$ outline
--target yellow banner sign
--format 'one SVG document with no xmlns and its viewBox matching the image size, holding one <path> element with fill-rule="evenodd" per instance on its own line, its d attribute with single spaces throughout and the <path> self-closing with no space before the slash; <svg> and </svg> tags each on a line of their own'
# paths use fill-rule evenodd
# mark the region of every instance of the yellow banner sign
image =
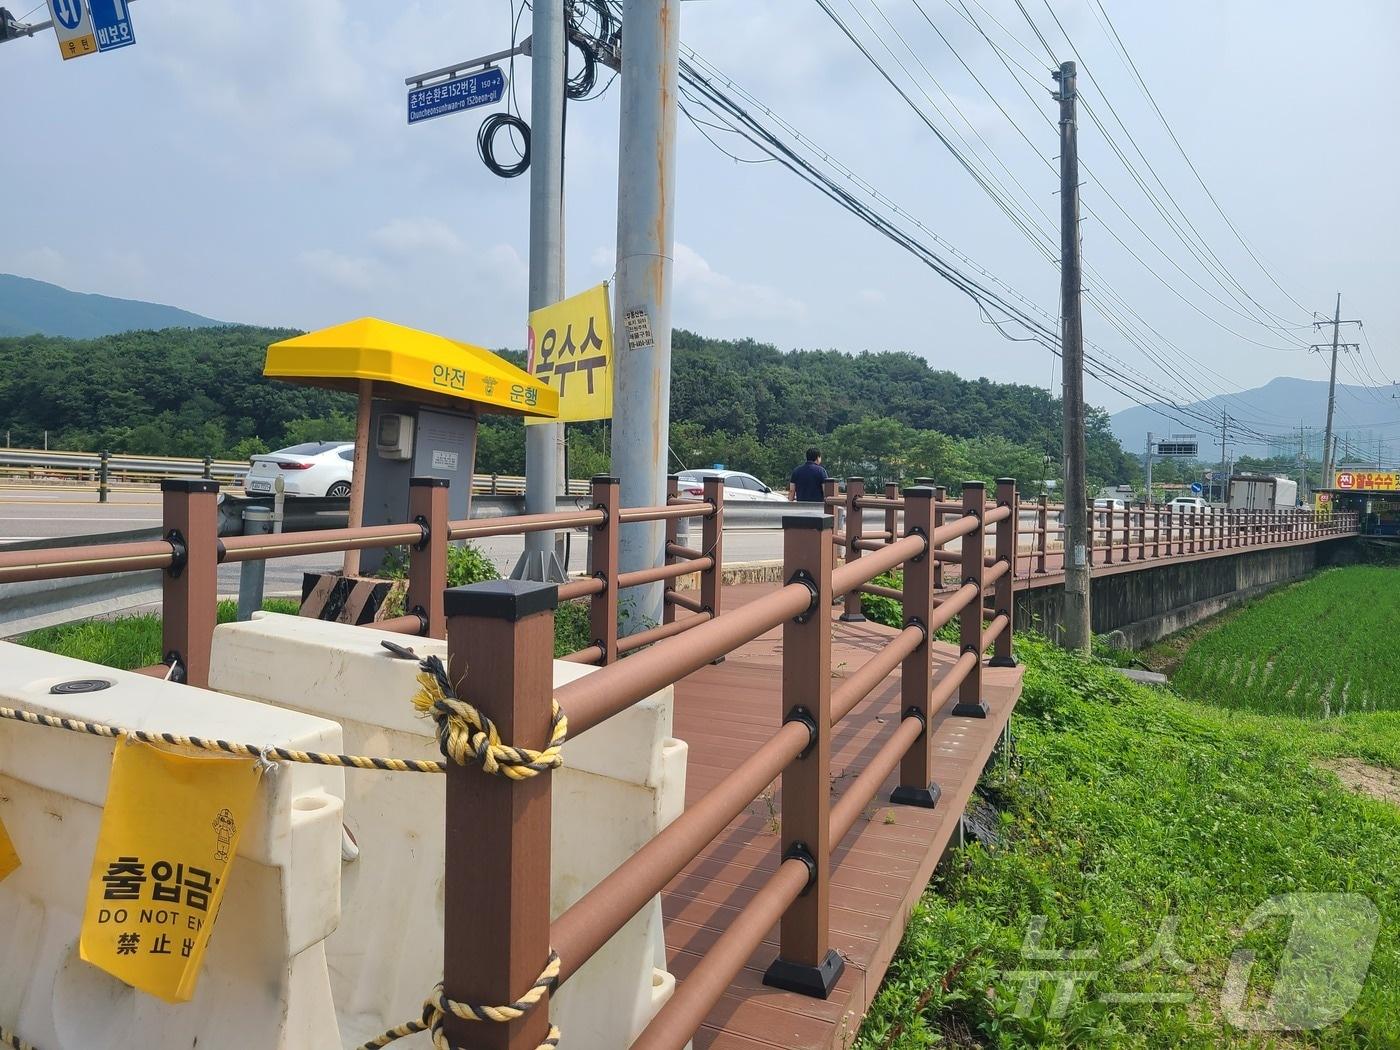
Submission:
<svg viewBox="0 0 1400 1050">
<path fill-rule="evenodd" d="M 1400 491 L 1400 474 L 1393 472 L 1362 470 L 1342 470 L 1335 473 L 1335 488 L 1347 490 L 1364 491 Z"/>
<path fill-rule="evenodd" d="M 557 419 L 527 418 L 526 423 L 598 420 L 612 418 L 612 326 L 607 286 L 606 282 L 580 294 L 532 312 L 529 318 L 527 371 L 539 381 L 552 387 L 559 395 L 559 413 Z"/>
<path fill-rule="evenodd" d="M 0 819 L 0 881 L 2 881 L 10 874 L 20 866 L 20 859 L 8 834 L 2 819 Z"/>
<path fill-rule="evenodd" d="M 136 988 L 170 1002 L 186 1002 L 193 996 L 200 965 L 223 895 L 241 829 L 248 819 L 258 784 L 259 764 L 253 759 L 186 756 L 136 742 L 117 744 L 92 870 L 80 940 L 81 958 Z"/>
</svg>

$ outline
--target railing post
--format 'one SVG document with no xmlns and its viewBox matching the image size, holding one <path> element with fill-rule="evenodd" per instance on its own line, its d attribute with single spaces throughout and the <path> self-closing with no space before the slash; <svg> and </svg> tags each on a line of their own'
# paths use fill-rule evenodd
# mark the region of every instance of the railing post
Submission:
<svg viewBox="0 0 1400 1050">
<path fill-rule="evenodd" d="M 722 477 L 706 476 L 703 483 L 703 498 L 712 507 L 712 513 L 702 520 L 702 536 L 701 553 L 713 559 L 713 566 L 700 574 L 700 598 L 703 608 L 715 617 L 721 615 L 724 497 L 724 481 Z M 723 662 L 722 657 L 714 662 Z"/>
<path fill-rule="evenodd" d="M 865 496 L 864 478 L 855 477 L 846 479 L 846 534 L 847 538 L 846 559 L 848 563 L 857 560 L 862 554 L 857 544 L 863 533 L 863 510 L 859 505 L 859 500 Z M 864 622 L 866 618 L 863 614 L 862 603 L 862 596 L 859 590 L 852 590 L 845 595 L 843 611 L 839 617 L 842 622 Z"/>
<path fill-rule="evenodd" d="M 161 481 L 164 535 L 177 554 L 174 564 L 164 572 L 162 591 L 162 663 L 180 667 L 172 678 L 202 688 L 208 685 L 213 631 L 217 620 L 217 570 L 223 548 L 218 538 L 217 483 L 208 480 L 181 478 Z"/>
<path fill-rule="evenodd" d="M 1042 494 L 1037 511 L 1037 527 L 1038 531 L 1036 547 L 1036 572 L 1042 574 L 1047 573 L 1048 529 L 1049 523 L 1048 496 Z"/>
<path fill-rule="evenodd" d="M 1010 516 L 997 523 L 995 545 L 997 563 L 1007 563 L 1007 569 L 994 585 L 994 614 L 1007 616 L 1007 626 L 996 638 L 989 667 L 1013 667 L 1017 665 L 1012 653 L 1015 570 L 1017 541 L 1017 526 L 1019 518 L 1019 497 L 1014 478 L 998 478 L 996 496 L 997 507 L 1010 507 Z"/>
<path fill-rule="evenodd" d="M 829 944 L 829 908 L 830 874 L 829 841 L 831 718 L 831 628 L 832 516 L 824 514 L 816 517 L 784 516 L 784 572 L 789 583 L 800 582 L 811 590 L 811 602 L 805 613 L 783 624 L 782 720 L 805 723 L 812 740 L 807 749 L 784 770 L 781 780 L 781 859 L 801 858 L 810 872 L 808 886 L 781 917 L 779 957 L 767 968 L 763 980 L 766 985 L 825 999 L 844 969 L 844 960 Z"/>
<path fill-rule="evenodd" d="M 620 481 L 612 475 L 597 475 L 591 479 L 591 495 L 594 508 L 604 513 L 606 519 L 595 528 L 590 549 L 589 575 L 604 582 L 604 589 L 590 596 L 589 627 L 591 641 L 602 653 L 601 665 L 617 662 L 619 588 L 617 584 L 619 571 L 620 499 Z M 663 608 L 672 613 L 674 608 L 663 601 Z"/>
<path fill-rule="evenodd" d="M 933 573 L 938 564 L 931 543 L 936 513 L 933 507 L 935 489 L 921 486 L 904 490 L 905 514 L 905 535 L 922 535 L 930 542 L 924 553 L 903 563 L 903 622 L 905 627 L 916 625 L 923 629 L 924 637 L 919 646 L 904 658 L 901 668 L 901 717 L 918 716 L 926 729 L 901 759 L 899 783 L 889 798 L 892 803 L 933 809 L 942 791 L 933 778 L 931 736 L 927 730 L 933 715 L 931 708 L 932 672 L 930 649 L 932 640 L 928 628 L 933 612 Z"/>
<path fill-rule="evenodd" d="M 448 514 L 448 479 L 428 476 L 410 478 L 408 512 L 409 520 L 418 524 L 425 530 L 422 540 L 410 548 L 407 591 L 404 604 L 406 613 L 420 615 L 424 621 L 426 637 L 442 639 L 446 637 L 446 624 L 442 595 L 447 586 Z"/>
<path fill-rule="evenodd" d="M 1115 513 L 1111 505 L 1104 512 L 1104 530 L 1105 534 L 1104 553 L 1104 565 L 1111 565 L 1114 560 L 1114 525 Z M 1096 516 L 1095 510 L 1090 512 Z"/>
<path fill-rule="evenodd" d="M 100 454 L 98 481 L 99 503 L 107 503 L 109 499 L 109 451 L 103 450 Z"/>
<path fill-rule="evenodd" d="M 1137 560 L 1140 562 L 1146 560 L 1147 509 L 1145 503 L 1139 510 L 1138 515 L 1139 521 L 1138 544 L 1138 551 Z"/>
<path fill-rule="evenodd" d="M 958 701 L 952 711 L 953 716 L 985 718 L 988 710 L 982 696 L 982 645 L 985 562 L 985 484 L 980 481 L 967 481 L 962 486 L 963 515 L 975 516 L 979 524 L 977 529 L 961 537 L 961 585 L 972 583 L 978 588 L 978 596 L 959 613 L 961 653 L 975 653 L 976 659 L 959 686 Z"/>
<path fill-rule="evenodd" d="M 932 585 L 935 590 L 942 590 L 944 586 L 944 567 L 942 562 L 935 560 L 932 567 Z M 932 522 L 935 531 L 944 523 L 944 511 L 937 506 L 934 507 Z M 934 499 L 936 505 L 946 501 L 947 491 L 945 486 L 934 486 Z"/>
<path fill-rule="evenodd" d="M 1153 528 L 1152 557 L 1155 559 L 1160 557 L 1161 553 L 1160 546 L 1161 530 L 1160 509 L 1154 504 L 1150 504 L 1151 508 Z"/>
<path fill-rule="evenodd" d="M 452 1001 L 485 1005 L 511 1004 L 532 987 L 549 957 L 552 775 L 545 773 L 519 781 L 483 772 L 479 764 L 448 763 L 446 772 L 443 991 Z M 496 724 L 504 743 L 534 749 L 545 749 L 551 733 L 552 663 L 556 585 L 502 579 L 445 591 L 450 678 L 460 696 L 466 697 Z M 449 1044 L 491 1050 L 535 1050 L 549 1034 L 548 996 L 509 1024 L 466 1021 L 446 1012 L 443 1031 Z"/>
<path fill-rule="evenodd" d="M 672 577 L 664 582 L 663 595 L 662 624 L 672 623 L 676 618 L 677 610 L 670 597 L 676 590 L 676 578 Z M 664 522 L 666 553 L 662 561 L 669 564 L 673 559 L 669 552 L 671 545 L 679 543 L 680 523 L 682 519 L 670 518 Z M 665 505 L 672 505 L 679 499 L 679 477 L 672 473 L 667 479 Z"/>
<path fill-rule="evenodd" d="M 898 524 L 898 510 L 893 507 L 886 507 L 884 515 L 884 530 L 888 538 L 885 542 L 889 543 L 893 542 L 897 534 Z M 884 495 L 887 500 L 896 500 L 900 498 L 900 490 L 897 482 L 887 482 L 884 488 Z"/>
<path fill-rule="evenodd" d="M 203 469 L 202 478 L 205 480 L 212 480 L 212 457 L 207 454 L 203 457 Z"/>
<path fill-rule="evenodd" d="M 835 537 L 838 532 L 844 534 L 845 524 L 844 505 L 838 508 L 835 502 L 840 500 L 839 480 L 829 476 L 823 483 L 823 513 L 832 514 L 834 519 L 833 538 L 833 561 L 845 559 L 845 548 L 837 545 Z"/>
</svg>

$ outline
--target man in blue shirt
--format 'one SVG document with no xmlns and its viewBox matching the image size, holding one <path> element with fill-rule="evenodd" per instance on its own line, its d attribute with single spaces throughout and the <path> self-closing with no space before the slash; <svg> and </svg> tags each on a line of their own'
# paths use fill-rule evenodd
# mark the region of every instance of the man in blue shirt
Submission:
<svg viewBox="0 0 1400 1050">
<path fill-rule="evenodd" d="M 824 500 L 823 484 L 829 476 L 821 465 L 821 452 L 815 448 L 809 448 L 806 453 L 806 462 L 795 469 L 791 474 L 788 495 L 789 501 L 820 503 Z"/>
</svg>

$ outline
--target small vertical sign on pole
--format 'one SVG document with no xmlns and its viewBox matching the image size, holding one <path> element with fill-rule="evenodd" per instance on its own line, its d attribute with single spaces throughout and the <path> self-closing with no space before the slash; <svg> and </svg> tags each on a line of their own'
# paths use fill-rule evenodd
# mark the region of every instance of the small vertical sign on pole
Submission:
<svg viewBox="0 0 1400 1050">
<path fill-rule="evenodd" d="M 62 58 L 65 60 L 99 52 L 90 14 L 83 0 L 47 0 L 56 38 L 58 42 Z"/>
</svg>

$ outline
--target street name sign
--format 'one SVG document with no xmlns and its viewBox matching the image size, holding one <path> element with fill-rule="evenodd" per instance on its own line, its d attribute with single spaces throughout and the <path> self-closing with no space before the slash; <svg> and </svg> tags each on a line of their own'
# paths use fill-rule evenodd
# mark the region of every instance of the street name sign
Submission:
<svg viewBox="0 0 1400 1050">
<path fill-rule="evenodd" d="M 504 72 L 498 67 L 493 66 L 431 85 L 414 87 L 407 92 L 407 120 L 410 125 L 428 119 L 498 102 L 504 97 L 506 82 Z"/>
<path fill-rule="evenodd" d="M 91 18 L 83 0 L 48 0 L 53 27 L 64 60 L 97 53 L 98 47 Z"/>
<path fill-rule="evenodd" d="M 89 6 L 99 51 L 105 52 L 134 44 L 135 40 L 127 0 L 89 0 Z"/>
</svg>

